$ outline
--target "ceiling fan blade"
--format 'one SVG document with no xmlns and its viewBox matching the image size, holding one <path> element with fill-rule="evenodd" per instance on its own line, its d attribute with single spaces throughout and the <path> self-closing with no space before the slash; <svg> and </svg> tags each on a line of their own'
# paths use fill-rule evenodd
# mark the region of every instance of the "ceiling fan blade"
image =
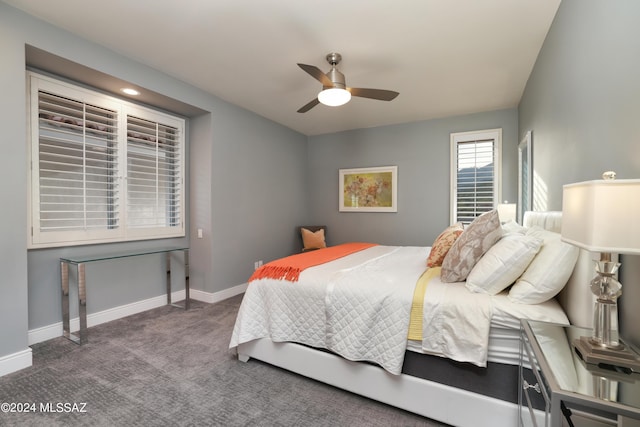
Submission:
<svg viewBox="0 0 640 427">
<path fill-rule="evenodd" d="M 319 100 L 317 98 L 315 99 L 314 99 L 302 107 L 298 110 L 296 111 L 299 113 L 304 113 L 308 111 L 315 106 L 319 104 Z"/>
<path fill-rule="evenodd" d="M 312 65 L 302 64 L 298 63 L 297 65 L 306 72 L 319 81 L 326 87 L 334 87 L 333 83 L 320 69 Z"/>
<path fill-rule="evenodd" d="M 394 91 L 377 89 L 361 88 L 347 88 L 348 91 L 354 96 L 367 98 L 379 100 L 390 101 L 396 98 L 400 94 Z"/>
</svg>

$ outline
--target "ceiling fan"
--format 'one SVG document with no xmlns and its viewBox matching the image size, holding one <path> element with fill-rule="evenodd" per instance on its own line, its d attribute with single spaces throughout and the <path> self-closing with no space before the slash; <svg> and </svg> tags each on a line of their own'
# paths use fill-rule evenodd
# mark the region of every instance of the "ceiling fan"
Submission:
<svg viewBox="0 0 640 427">
<path fill-rule="evenodd" d="M 339 53 L 329 53 L 326 57 L 327 62 L 331 65 L 331 70 L 325 74 L 318 68 L 312 65 L 301 64 L 297 64 L 300 68 L 322 83 L 324 89 L 319 93 L 317 98 L 311 101 L 299 109 L 297 113 L 304 113 L 308 111 L 319 103 L 322 103 L 329 106 L 338 106 L 346 104 L 353 96 L 386 101 L 390 101 L 396 98 L 399 93 L 394 91 L 377 89 L 361 88 L 351 88 L 346 86 L 344 74 L 341 73 L 336 67 L 340 62 L 342 58 Z"/>
</svg>

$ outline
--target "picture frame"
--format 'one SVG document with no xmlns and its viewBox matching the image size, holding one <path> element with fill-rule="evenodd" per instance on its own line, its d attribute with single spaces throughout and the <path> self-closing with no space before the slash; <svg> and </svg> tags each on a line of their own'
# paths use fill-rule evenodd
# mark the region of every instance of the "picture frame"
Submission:
<svg viewBox="0 0 640 427">
<path fill-rule="evenodd" d="M 377 167 L 342 169 L 339 170 L 339 212 L 397 212 L 397 166 L 383 166 Z"/>
<path fill-rule="evenodd" d="M 522 224 L 524 213 L 529 210 L 533 210 L 533 168 L 532 131 L 527 131 L 524 137 L 519 144 L 518 149 L 518 191 L 517 214 L 518 222 Z"/>
</svg>

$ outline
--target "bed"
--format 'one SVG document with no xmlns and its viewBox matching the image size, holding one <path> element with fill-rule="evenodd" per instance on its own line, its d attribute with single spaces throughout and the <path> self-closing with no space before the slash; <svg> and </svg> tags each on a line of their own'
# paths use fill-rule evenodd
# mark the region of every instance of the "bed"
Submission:
<svg viewBox="0 0 640 427">
<path fill-rule="evenodd" d="M 264 273 L 252 278 L 239 311 L 230 345 L 243 363 L 253 358 L 373 399 L 449 424 L 459 426 L 512 426 L 517 424 L 517 378 L 519 355 L 520 318 L 589 325 L 592 300 L 583 287 L 592 271 L 589 253 L 563 247 L 576 266 L 564 276 L 560 295 L 534 303 L 515 303 L 509 294 L 516 285 L 488 293 L 475 288 L 512 280 L 513 271 L 505 272 L 495 266 L 498 241 L 502 247 L 515 235 L 546 233 L 555 237 L 560 230 L 561 213 L 557 212 L 526 212 L 524 227 L 499 223 L 499 235 L 479 257 L 484 259 L 481 269 L 478 260 L 470 267 L 463 262 L 427 268 L 425 262 L 438 247 L 438 238 L 432 247 L 402 247 L 356 244 L 352 252 L 296 271 L 293 277 L 277 263 L 279 279 Z M 552 245 L 539 237 L 539 246 L 532 257 L 508 264 L 527 263 L 526 267 L 552 254 L 541 249 Z M 543 268 L 547 275 L 558 267 L 547 259 Z M 466 280 L 456 281 L 456 273 L 469 268 Z M 468 227 L 453 239 L 462 241 Z M 451 272 L 454 281 L 442 279 Z"/>
</svg>

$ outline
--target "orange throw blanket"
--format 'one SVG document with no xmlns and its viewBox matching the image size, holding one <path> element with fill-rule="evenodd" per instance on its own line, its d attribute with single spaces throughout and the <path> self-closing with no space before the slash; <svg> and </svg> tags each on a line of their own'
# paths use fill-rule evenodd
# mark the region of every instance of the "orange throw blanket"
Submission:
<svg viewBox="0 0 640 427">
<path fill-rule="evenodd" d="M 265 264 L 254 272 L 248 281 L 250 282 L 254 280 L 266 278 L 293 281 L 298 281 L 300 274 L 304 269 L 322 264 L 348 255 L 376 245 L 371 243 L 348 243 L 339 245 L 302 253 L 279 259 Z"/>
</svg>

